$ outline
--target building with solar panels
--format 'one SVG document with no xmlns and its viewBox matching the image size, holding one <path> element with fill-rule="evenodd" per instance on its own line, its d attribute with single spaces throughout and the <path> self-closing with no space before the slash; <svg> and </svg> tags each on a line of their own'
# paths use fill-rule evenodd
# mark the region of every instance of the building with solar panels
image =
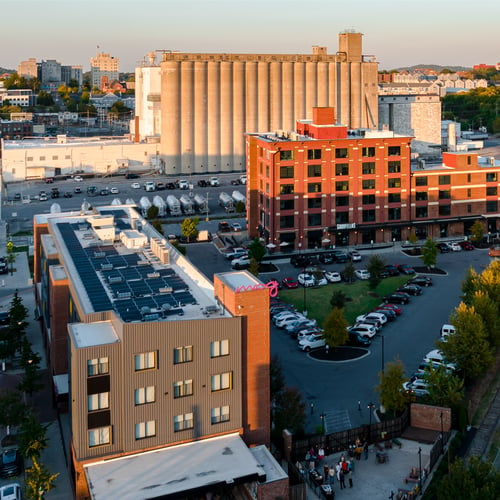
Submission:
<svg viewBox="0 0 500 500">
<path fill-rule="evenodd" d="M 68 380 L 71 429 L 71 470 L 77 498 L 129 498 L 122 490 L 125 483 L 131 498 L 144 498 L 144 490 L 148 488 L 148 498 L 178 498 L 187 491 L 200 496 L 235 489 L 272 488 L 273 496 L 285 496 L 288 479 L 279 474 L 271 456 L 259 459 L 247 446 L 266 449 L 270 438 L 269 354 L 269 324 L 262 321 L 269 313 L 269 290 L 256 278 L 245 271 L 216 274 L 212 283 L 149 224 L 134 207 L 102 207 L 76 212 L 37 215 L 34 220 L 36 297 L 38 315 L 42 324 L 56 393 L 62 377 Z M 188 463 L 176 465 L 186 481 L 162 482 L 152 471 L 187 452 L 186 445 L 215 457 L 195 472 Z M 229 445 L 235 455 L 231 465 L 216 459 Z M 262 460 L 272 465 L 267 473 L 255 462 Z"/>
</svg>

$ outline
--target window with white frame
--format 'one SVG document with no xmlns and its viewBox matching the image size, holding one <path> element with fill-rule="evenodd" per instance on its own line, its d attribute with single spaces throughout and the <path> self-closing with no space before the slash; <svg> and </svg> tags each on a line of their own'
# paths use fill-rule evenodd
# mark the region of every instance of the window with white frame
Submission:
<svg viewBox="0 0 500 500">
<path fill-rule="evenodd" d="M 111 429 L 110 425 L 105 427 L 97 428 L 89 430 L 88 433 L 89 447 L 93 447 L 112 443 L 111 442 Z"/>
<path fill-rule="evenodd" d="M 178 364 L 182 363 L 191 362 L 193 359 L 193 346 L 180 346 L 182 347 L 178 347 L 174 348 L 174 364 Z"/>
<path fill-rule="evenodd" d="M 109 408 L 109 392 L 104 392 L 102 393 L 92 394 L 88 395 L 88 411 L 95 411 Z"/>
<path fill-rule="evenodd" d="M 220 340 L 211 342 L 211 358 L 229 355 L 229 341 L 230 340 L 226 339 L 224 340 Z"/>
<path fill-rule="evenodd" d="M 212 392 L 223 390 L 231 389 L 232 383 L 232 372 L 227 372 L 225 373 L 217 374 L 211 376 L 211 388 Z"/>
<path fill-rule="evenodd" d="M 211 411 L 211 423 L 214 424 L 229 421 L 230 417 L 230 413 L 229 406 L 221 406 L 223 407 L 212 408 Z"/>
<path fill-rule="evenodd" d="M 155 422 L 153 419 L 152 421 L 142 422 L 135 424 L 135 439 L 143 439 L 149 437 L 155 436 L 156 432 L 155 426 Z"/>
<path fill-rule="evenodd" d="M 185 381 L 180 381 L 174 382 L 174 398 L 178 398 L 192 395 L 193 393 L 193 384 L 192 380 L 183 380 Z"/>
<path fill-rule="evenodd" d="M 109 362 L 108 357 L 104 357 L 98 358 L 88 360 L 88 376 L 93 376 L 97 375 L 106 374 L 109 372 Z"/>
<path fill-rule="evenodd" d="M 148 387 L 143 387 L 135 389 L 134 394 L 134 399 L 135 405 L 140 405 L 155 402 L 155 386 L 146 386 Z"/>
<path fill-rule="evenodd" d="M 194 426 L 194 422 L 193 413 L 185 413 L 187 414 L 183 414 L 174 416 L 174 431 L 176 432 L 184 430 L 193 428 Z"/>
<path fill-rule="evenodd" d="M 156 351 L 150 352 L 137 354 L 134 356 L 135 362 L 135 371 L 140 371 L 144 370 L 153 369 L 156 367 Z"/>
</svg>

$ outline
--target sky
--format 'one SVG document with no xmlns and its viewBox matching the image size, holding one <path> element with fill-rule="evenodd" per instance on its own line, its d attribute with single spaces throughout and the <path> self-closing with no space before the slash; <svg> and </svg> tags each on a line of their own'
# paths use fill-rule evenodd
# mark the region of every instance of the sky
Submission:
<svg viewBox="0 0 500 500">
<path fill-rule="evenodd" d="M 120 60 L 120 72 L 130 72 L 141 63 L 148 52 L 156 50 L 177 50 L 183 52 L 245 53 L 289 53 L 310 54 L 312 45 L 326 46 L 330 54 L 337 53 L 338 33 L 348 28 L 363 33 L 363 54 L 376 56 L 380 69 L 390 69 L 418 64 L 433 64 L 470 67 L 478 63 L 495 64 L 500 61 L 500 0 L 341 0 L 85 0 L 24 0 L 20 2 L 7 2 L 1 9 L 3 22 L 0 31 L 0 67 L 16 70 L 19 62 L 34 56 L 37 61 L 55 59 L 63 65 L 82 65 L 84 72 L 90 70 L 90 58 L 103 51 Z"/>
</svg>

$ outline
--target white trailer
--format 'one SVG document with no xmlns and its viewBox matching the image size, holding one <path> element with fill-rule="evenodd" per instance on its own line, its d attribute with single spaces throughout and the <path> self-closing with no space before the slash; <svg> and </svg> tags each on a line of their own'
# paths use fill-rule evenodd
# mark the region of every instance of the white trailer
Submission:
<svg viewBox="0 0 500 500">
<path fill-rule="evenodd" d="M 182 210 L 185 215 L 193 215 L 195 212 L 193 202 L 190 198 L 189 196 L 184 194 L 180 198 L 180 202 Z"/>
<path fill-rule="evenodd" d="M 163 218 L 166 214 L 166 204 L 164 200 L 160 196 L 156 195 L 153 199 L 153 205 L 157 207 L 158 209 L 158 216 Z"/>
<path fill-rule="evenodd" d="M 195 194 L 193 201 L 196 208 L 199 213 L 206 214 L 208 213 L 208 202 L 207 198 L 202 196 L 199 194 Z"/>
<path fill-rule="evenodd" d="M 221 192 L 219 195 L 219 205 L 223 208 L 224 208 L 226 212 L 234 212 L 234 202 L 232 197 L 230 196 L 225 192 Z"/>
<path fill-rule="evenodd" d="M 240 192 L 236 190 L 235 189 L 232 193 L 232 199 L 233 199 L 235 204 L 239 202 L 242 202 L 245 206 L 246 208 L 246 197 Z"/>
<path fill-rule="evenodd" d="M 143 217 L 145 217 L 147 216 L 147 212 L 148 210 L 152 205 L 150 201 L 146 196 L 142 196 L 139 202 L 139 204 Z"/>
<path fill-rule="evenodd" d="M 166 199 L 167 206 L 171 216 L 178 216 L 182 215 L 180 204 L 179 200 L 173 195 L 168 195 Z"/>
</svg>

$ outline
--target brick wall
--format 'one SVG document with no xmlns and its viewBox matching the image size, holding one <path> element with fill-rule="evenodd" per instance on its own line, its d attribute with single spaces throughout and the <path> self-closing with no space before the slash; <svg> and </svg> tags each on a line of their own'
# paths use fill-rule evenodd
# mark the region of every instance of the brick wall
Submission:
<svg viewBox="0 0 500 500">
<path fill-rule="evenodd" d="M 441 414 L 442 416 L 442 424 L 444 432 L 449 432 L 451 428 L 451 409 L 449 408 L 439 407 L 415 403 L 411 405 L 411 425 L 413 427 L 437 431 L 441 432 Z"/>
</svg>

